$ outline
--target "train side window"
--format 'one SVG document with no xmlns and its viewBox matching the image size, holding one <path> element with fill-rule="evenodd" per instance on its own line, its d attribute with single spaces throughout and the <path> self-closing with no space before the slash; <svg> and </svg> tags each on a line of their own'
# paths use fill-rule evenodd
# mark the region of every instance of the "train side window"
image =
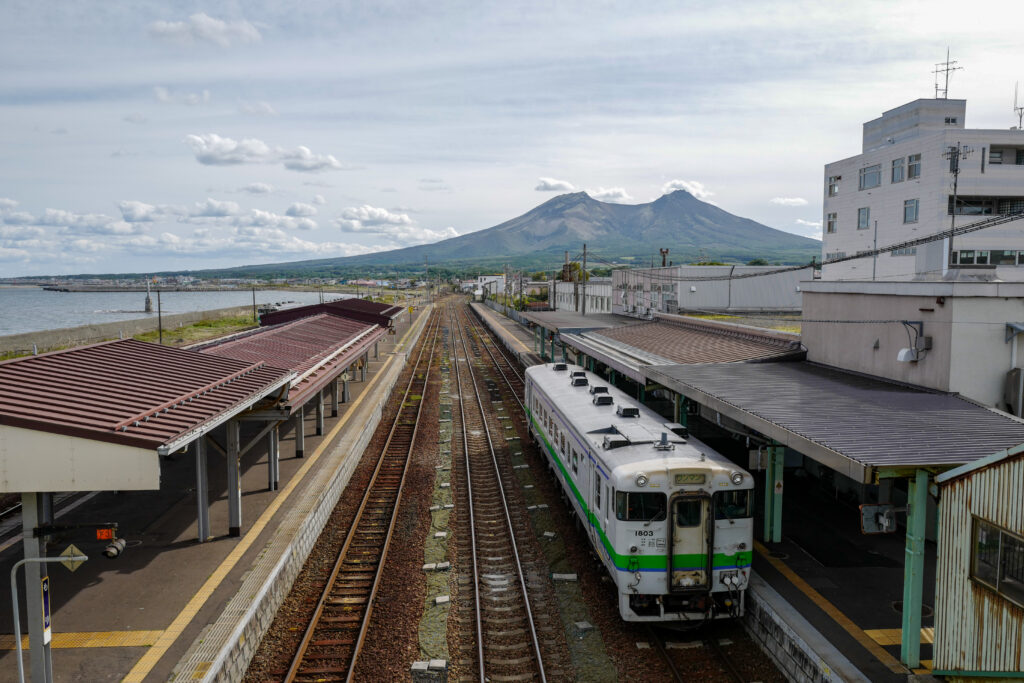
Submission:
<svg viewBox="0 0 1024 683">
<path fill-rule="evenodd" d="M 651 521 L 664 518 L 666 514 L 666 498 L 664 494 L 652 492 L 616 492 L 616 518 L 624 521 Z"/>
<path fill-rule="evenodd" d="M 734 490 L 714 494 L 715 520 L 730 519 L 748 518 L 752 516 L 750 504 L 750 499 L 749 490 Z"/>
<path fill-rule="evenodd" d="M 605 485 L 605 499 L 608 501 L 610 506 L 611 497 L 609 495 L 609 487 Z M 605 510 L 606 514 L 606 522 L 607 520 L 607 509 Z"/>
<path fill-rule="evenodd" d="M 595 508 L 600 510 L 601 506 L 601 485 L 600 478 L 596 476 L 595 472 Z"/>
<path fill-rule="evenodd" d="M 578 474 L 578 467 L 579 457 L 577 452 L 573 448 L 572 453 L 572 468 L 574 474 Z"/>
</svg>

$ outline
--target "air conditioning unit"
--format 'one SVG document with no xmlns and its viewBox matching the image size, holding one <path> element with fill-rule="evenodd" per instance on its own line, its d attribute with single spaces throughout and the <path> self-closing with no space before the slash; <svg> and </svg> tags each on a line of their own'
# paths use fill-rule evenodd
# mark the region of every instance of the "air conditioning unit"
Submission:
<svg viewBox="0 0 1024 683">
<path fill-rule="evenodd" d="M 626 418 L 632 418 L 639 417 L 639 409 L 636 407 L 618 405 L 616 412 L 618 416 Z"/>
<path fill-rule="evenodd" d="M 571 377 L 571 386 L 588 386 L 588 381 L 586 377 Z"/>
<path fill-rule="evenodd" d="M 595 394 L 592 400 L 592 404 L 600 406 L 607 405 L 613 405 L 613 398 L 610 394 L 601 394 Z"/>
</svg>

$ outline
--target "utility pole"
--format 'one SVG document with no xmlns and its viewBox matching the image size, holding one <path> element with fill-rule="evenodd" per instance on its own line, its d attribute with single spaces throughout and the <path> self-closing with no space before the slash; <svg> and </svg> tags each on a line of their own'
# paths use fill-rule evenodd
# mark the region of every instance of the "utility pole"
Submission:
<svg viewBox="0 0 1024 683">
<path fill-rule="evenodd" d="M 872 272 L 872 281 L 876 280 L 877 253 L 877 218 L 874 222 L 874 228 L 873 251 L 875 252 L 873 257 Z"/>
<path fill-rule="evenodd" d="M 660 248 L 659 251 L 661 255 L 662 259 L 662 267 L 666 267 L 666 259 L 668 254 L 670 250 L 667 248 Z"/>
<path fill-rule="evenodd" d="M 948 247 L 947 267 L 953 266 L 953 258 L 954 252 L 953 245 L 957 205 L 958 183 L 958 178 L 960 171 L 960 161 L 973 153 L 973 149 L 965 145 L 963 147 L 958 140 L 955 147 L 950 147 L 943 157 L 950 160 L 950 171 L 953 175 L 953 189 L 951 213 L 951 223 Z"/>
<path fill-rule="evenodd" d="M 425 276 L 424 280 L 426 285 L 428 296 L 428 304 L 432 303 L 432 298 L 430 285 L 429 274 L 429 257 L 425 255 Z"/>
<path fill-rule="evenodd" d="M 582 303 L 582 314 L 586 316 L 587 288 L 587 273 L 586 269 L 587 259 L 587 246 L 584 242 L 583 248 L 582 269 L 580 274 L 580 278 L 582 281 L 583 292 Z"/>
</svg>

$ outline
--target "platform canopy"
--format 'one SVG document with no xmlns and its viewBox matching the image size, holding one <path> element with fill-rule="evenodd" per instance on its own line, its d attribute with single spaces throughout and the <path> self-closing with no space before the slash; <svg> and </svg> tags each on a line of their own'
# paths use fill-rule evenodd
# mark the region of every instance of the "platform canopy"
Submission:
<svg viewBox="0 0 1024 683">
<path fill-rule="evenodd" d="M 619 326 L 635 322 L 636 318 L 629 317 L 612 314 L 581 314 L 569 311 L 520 312 L 521 317 L 540 327 L 558 334 L 578 333 L 587 330 L 593 330 Z"/>
<path fill-rule="evenodd" d="M 252 363 L 261 362 L 295 371 L 286 405 L 293 412 L 336 378 L 386 334 L 386 330 L 379 325 L 323 313 L 276 325 L 261 328 L 228 338 L 190 347 L 204 354 L 241 360 Z"/>
<path fill-rule="evenodd" d="M 647 377 L 721 415 L 731 419 L 856 480 L 870 484 L 875 476 L 929 468 L 942 471 L 1024 443 L 1024 421 L 954 395 L 874 378 L 804 361 L 775 363 L 736 363 L 701 365 L 673 365 L 646 368 Z"/>
<path fill-rule="evenodd" d="M 261 326 L 275 325 L 324 313 L 359 321 L 379 325 L 384 328 L 392 327 L 394 321 L 405 309 L 402 305 L 380 303 L 356 298 L 350 298 L 321 303 L 284 309 L 261 315 L 260 320 Z"/>
<path fill-rule="evenodd" d="M 121 340 L 0 362 L 0 492 L 159 489 L 159 455 L 175 451 L 244 411 L 282 400 L 297 373 L 262 362 L 250 362 L 132 340 Z"/>
</svg>

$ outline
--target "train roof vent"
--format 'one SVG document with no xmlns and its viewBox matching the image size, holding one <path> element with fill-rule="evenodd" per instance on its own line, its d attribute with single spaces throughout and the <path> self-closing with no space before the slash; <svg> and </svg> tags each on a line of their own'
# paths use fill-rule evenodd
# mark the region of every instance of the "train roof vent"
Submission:
<svg viewBox="0 0 1024 683">
<path fill-rule="evenodd" d="M 582 370 L 571 371 L 571 376 L 575 377 L 579 376 L 580 377 L 584 377 L 586 376 L 586 372 Z"/>
<path fill-rule="evenodd" d="M 567 364 L 563 363 L 554 363 L 552 369 L 555 371 L 566 371 L 567 369 Z"/>
<path fill-rule="evenodd" d="M 605 405 L 613 405 L 613 397 L 608 394 L 596 394 L 592 400 L 593 404 L 600 406 Z"/>
<path fill-rule="evenodd" d="M 613 435 L 608 435 L 604 437 L 603 444 L 603 448 L 606 450 L 611 450 L 629 445 L 629 440 L 620 435 L 617 434 Z"/>
<path fill-rule="evenodd" d="M 608 390 L 607 386 L 595 385 L 590 388 L 590 394 L 607 394 Z"/>
<path fill-rule="evenodd" d="M 572 386 L 588 386 L 588 381 L 584 375 L 583 377 L 577 376 L 570 377 Z"/>
<path fill-rule="evenodd" d="M 616 411 L 618 416 L 628 418 L 632 418 L 639 417 L 639 409 L 635 407 L 619 405 Z"/>
<path fill-rule="evenodd" d="M 669 423 L 664 423 L 663 426 L 675 435 L 684 439 L 687 439 L 689 435 L 687 427 L 686 427 L 678 423 L 673 422 Z"/>
</svg>

